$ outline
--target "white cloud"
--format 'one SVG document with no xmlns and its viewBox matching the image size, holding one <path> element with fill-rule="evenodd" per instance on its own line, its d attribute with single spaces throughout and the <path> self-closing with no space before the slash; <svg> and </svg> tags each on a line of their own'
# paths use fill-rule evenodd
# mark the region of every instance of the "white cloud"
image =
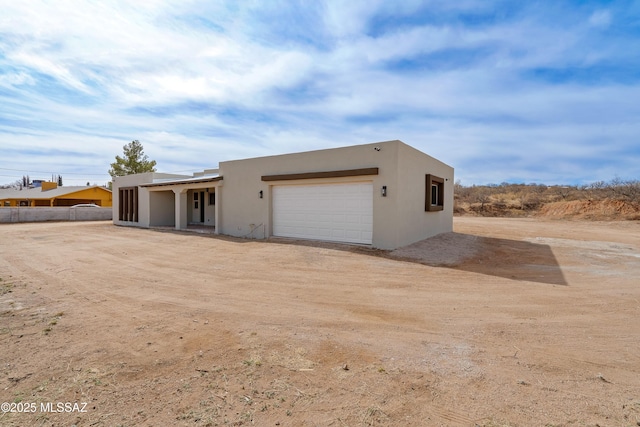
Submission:
<svg viewBox="0 0 640 427">
<path fill-rule="evenodd" d="M 599 28 L 606 28 L 610 26 L 612 18 L 610 11 L 606 10 L 600 10 L 595 12 L 590 16 L 588 21 L 591 26 Z"/>
<path fill-rule="evenodd" d="M 24 85 L 28 85 L 32 86 L 35 84 L 35 80 L 28 73 L 21 71 L 22 72 L 12 73 L 0 74 L 0 86 L 6 87 L 10 87 Z"/>
<path fill-rule="evenodd" d="M 166 171 L 211 167 L 221 160 L 399 138 L 454 165 L 465 165 L 458 175 L 473 178 L 489 175 L 465 170 L 483 164 L 469 159 L 509 156 L 525 159 L 533 143 L 545 145 L 531 157 L 539 167 L 576 159 L 606 156 L 595 141 L 605 140 L 628 153 L 638 132 L 639 86 L 632 82 L 585 83 L 578 80 L 552 81 L 534 77 L 539 68 L 552 73 L 633 58 L 632 40 L 621 46 L 599 37 L 612 22 L 612 11 L 603 10 L 564 21 L 562 14 L 537 8 L 471 25 L 455 13 L 501 16 L 494 3 L 472 0 L 456 2 L 422 1 L 329 1 L 313 5 L 313 10 L 278 10 L 291 6 L 287 3 L 182 1 L 96 2 L 61 0 L 54 3 L 34 0 L 29 2 L 4 1 L 0 25 L 0 69 L 0 85 L 12 95 L 0 98 L 0 147 L 12 152 L 12 162 L 23 165 L 50 163 L 64 173 L 64 160 L 72 151 L 79 154 L 68 167 L 105 170 L 124 143 L 140 138 L 148 154 Z M 52 146 L 64 153 L 39 157 L 32 153 L 52 151 Z M 422 22 L 410 20 L 426 10 L 431 14 Z M 374 22 L 386 22 L 385 30 L 374 27 Z M 405 19 L 408 24 L 394 26 L 393 21 Z M 26 147 L 26 156 L 17 154 Z"/>
</svg>

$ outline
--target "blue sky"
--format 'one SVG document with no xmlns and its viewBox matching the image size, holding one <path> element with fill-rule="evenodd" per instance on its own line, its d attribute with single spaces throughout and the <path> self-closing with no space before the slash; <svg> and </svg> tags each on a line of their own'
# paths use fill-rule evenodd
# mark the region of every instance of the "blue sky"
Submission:
<svg viewBox="0 0 640 427">
<path fill-rule="evenodd" d="M 399 139 L 453 166 L 463 185 L 508 182 L 580 184 L 615 178 L 640 180 L 640 1 L 504 1 L 476 0 L 438 1 L 338 0 L 279 1 L 147 0 L 142 1 L 0 0 L 0 183 L 10 183 L 28 173 L 33 180 L 61 174 L 66 185 L 109 182 L 108 166 L 126 143 L 138 138 L 160 172 L 190 172 L 217 166 L 219 161 Z"/>
</svg>

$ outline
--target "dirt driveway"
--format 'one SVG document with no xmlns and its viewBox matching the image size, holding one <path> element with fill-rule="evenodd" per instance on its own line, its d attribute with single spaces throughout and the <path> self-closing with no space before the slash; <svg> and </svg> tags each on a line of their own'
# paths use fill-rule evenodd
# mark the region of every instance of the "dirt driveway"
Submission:
<svg viewBox="0 0 640 427">
<path fill-rule="evenodd" d="M 438 237 L 422 245 L 393 253 L 327 244 L 294 244 L 283 241 L 263 242 L 193 234 L 116 227 L 108 223 L 51 223 L 0 225 L 0 402 L 8 402 L 0 416 L 0 426 L 52 425 L 103 426 L 164 425 L 367 426 L 640 426 L 640 222 L 582 222 L 462 217 L 455 220 L 455 233 Z"/>
</svg>

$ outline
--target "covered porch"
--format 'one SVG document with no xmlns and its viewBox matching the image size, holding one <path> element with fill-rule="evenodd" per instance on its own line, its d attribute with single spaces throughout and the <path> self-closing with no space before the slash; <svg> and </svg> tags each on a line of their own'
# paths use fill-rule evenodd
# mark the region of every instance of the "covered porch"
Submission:
<svg viewBox="0 0 640 427">
<path fill-rule="evenodd" d="M 149 191 L 149 227 L 171 227 L 179 230 L 212 233 L 218 234 L 217 224 L 220 220 L 219 202 L 222 183 L 222 177 L 216 174 L 209 176 L 204 176 L 178 180 L 165 180 L 140 186 Z"/>
</svg>

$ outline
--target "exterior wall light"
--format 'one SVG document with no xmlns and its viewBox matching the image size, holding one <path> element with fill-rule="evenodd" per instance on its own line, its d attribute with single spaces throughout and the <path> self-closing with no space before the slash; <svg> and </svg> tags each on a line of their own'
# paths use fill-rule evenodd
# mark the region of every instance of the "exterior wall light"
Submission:
<svg viewBox="0 0 640 427">
<path fill-rule="evenodd" d="M 385 185 L 386 186 L 382 186 L 381 191 L 381 193 L 382 197 L 386 197 L 387 195 L 387 186 Z"/>
<path fill-rule="evenodd" d="M 263 192 L 261 189 L 259 192 L 259 198 L 262 199 L 263 197 Z"/>
</svg>

